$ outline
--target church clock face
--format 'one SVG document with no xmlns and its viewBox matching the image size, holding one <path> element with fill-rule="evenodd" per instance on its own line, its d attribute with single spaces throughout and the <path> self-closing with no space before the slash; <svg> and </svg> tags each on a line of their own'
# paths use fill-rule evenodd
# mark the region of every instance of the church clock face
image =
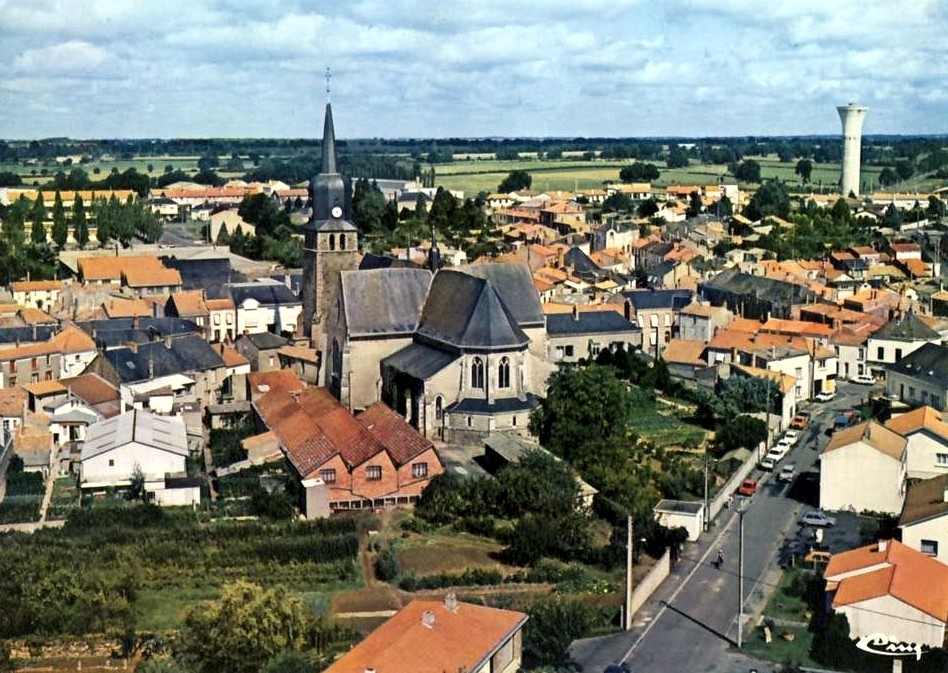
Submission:
<svg viewBox="0 0 948 673">
<path fill-rule="evenodd" d="M 343 212 L 340 206 L 334 206 L 331 211 L 331 213 L 332 217 L 337 218 L 341 218 Z"/>
</svg>

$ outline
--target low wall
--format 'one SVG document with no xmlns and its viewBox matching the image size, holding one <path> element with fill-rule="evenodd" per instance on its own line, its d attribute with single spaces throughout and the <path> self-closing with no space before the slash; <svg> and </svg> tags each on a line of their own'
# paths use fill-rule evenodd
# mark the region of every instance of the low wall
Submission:
<svg viewBox="0 0 948 673">
<path fill-rule="evenodd" d="M 755 467 L 758 461 L 758 455 L 757 451 L 752 451 L 750 456 L 745 460 L 731 477 L 724 485 L 719 492 L 709 503 L 709 511 L 707 514 L 707 521 L 712 522 L 720 512 L 728 503 L 740 484 Z"/>
<path fill-rule="evenodd" d="M 634 589 L 631 598 L 631 612 L 633 616 L 661 584 L 670 573 L 671 567 L 671 556 L 670 549 L 666 549 L 665 553 L 662 556 Z"/>
</svg>

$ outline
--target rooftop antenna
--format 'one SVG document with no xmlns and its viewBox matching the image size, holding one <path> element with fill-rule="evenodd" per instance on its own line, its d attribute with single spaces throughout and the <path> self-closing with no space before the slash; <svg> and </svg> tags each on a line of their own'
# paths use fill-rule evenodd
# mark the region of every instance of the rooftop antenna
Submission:
<svg viewBox="0 0 948 673">
<path fill-rule="evenodd" d="M 325 77 L 326 81 L 326 97 L 327 105 L 330 101 L 331 85 L 331 80 L 332 76 L 330 67 L 326 67 Z"/>
</svg>

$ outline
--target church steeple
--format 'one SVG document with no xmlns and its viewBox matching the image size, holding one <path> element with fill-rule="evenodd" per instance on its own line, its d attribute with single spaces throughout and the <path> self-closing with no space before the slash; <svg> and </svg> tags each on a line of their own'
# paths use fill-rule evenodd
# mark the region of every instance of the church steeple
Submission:
<svg viewBox="0 0 948 673">
<path fill-rule="evenodd" d="M 321 174 L 333 174 L 337 173 L 336 162 L 335 135 L 332 114 L 331 103 L 327 101 L 325 112 L 322 147 L 322 161 Z"/>
</svg>

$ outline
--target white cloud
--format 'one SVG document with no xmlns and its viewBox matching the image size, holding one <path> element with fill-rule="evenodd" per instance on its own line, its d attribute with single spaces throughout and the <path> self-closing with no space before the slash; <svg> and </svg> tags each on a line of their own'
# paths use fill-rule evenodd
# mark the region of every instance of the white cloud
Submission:
<svg viewBox="0 0 948 673">
<path fill-rule="evenodd" d="M 86 74 L 94 78 L 103 76 L 98 71 L 108 64 L 112 56 L 107 49 L 82 41 L 73 40 L 36 49 L 28 49 L 14 58 L 11 69 L 13 73 L 20 74 L 29 73 L 33 75 L 60 74 L 72 73 L 79 74 Z"/>
</svg>

